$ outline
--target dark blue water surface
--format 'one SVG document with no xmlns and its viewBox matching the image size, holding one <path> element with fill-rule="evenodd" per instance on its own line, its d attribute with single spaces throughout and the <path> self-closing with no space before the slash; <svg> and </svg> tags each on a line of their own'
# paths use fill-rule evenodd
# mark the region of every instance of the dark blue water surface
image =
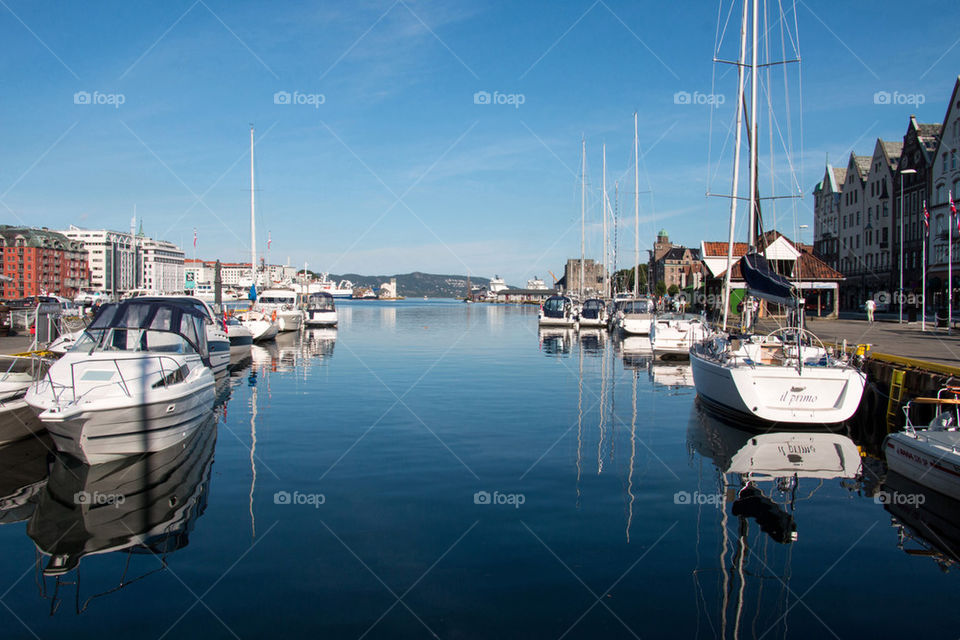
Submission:
<svg viewBox="0 0 960 640">
<path fill-rule="evenodd" d="M 643 340 L 616 341 L 601 333 L 538 333 L 535 308 L 432 301 L 340 302 L 340 328 L 286 336 L 237 360 L 211 424 L 176 451 L 91 468 L 53 457 L 35 440 L 0 450 L 0 622 L 3 637 L 257 638 L 262 637 L 620 638 L 697 637 L 785 638 L 956 637 L 958 577 L 952 568 L 958 507 L 945 499 L 899 514 L 876 501 L 878 463 L 854 478 L 790 478 L 755 482 L 754 513 L 732 513 L 745 477 L 726 472 L 731 457 L 750 437 L 700 413 L 686 364 L 651 364 Z M 126 496 L 124 504 L 77 507 L 72 499 L 78 490 Z M 64 566 L 61 575 L 51 568 L 51 551 Z"/>
</svg>

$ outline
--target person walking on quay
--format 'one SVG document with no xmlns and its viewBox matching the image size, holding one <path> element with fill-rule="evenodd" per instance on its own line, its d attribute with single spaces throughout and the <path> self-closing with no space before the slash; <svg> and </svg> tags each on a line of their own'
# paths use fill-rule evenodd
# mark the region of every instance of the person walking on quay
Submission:
<svg viewBox="0 0 960 640">
<path fill-rule="evenodd" d="M 864 306 L 866 310 L 867 315 L 867 319 L 869 323 L 874 323 L 874 313 L 876 306 L 876 302 L 872 299 L 867 299 Z"/>
</svg>

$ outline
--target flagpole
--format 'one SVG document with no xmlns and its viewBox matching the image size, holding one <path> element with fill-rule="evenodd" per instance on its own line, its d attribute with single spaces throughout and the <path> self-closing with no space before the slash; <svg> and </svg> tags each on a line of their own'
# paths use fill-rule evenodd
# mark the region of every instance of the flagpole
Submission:
<svg viewBox="0 0 960 640">
<path fill-rule="evenodd" d="M 952 198 L 952 192 L 948 190 L 948 196 L 950 204 L 950 214 L 948 222 L 948 285 L 947 296 L 948 318 L 948 335 L 951 331 L 952 327 L 952 231 L 953 217 L 956 210 Z"/>
<path fill-rule="evenodd" d="M 925 332 L 925 315 L 926 307 L 925 302 L 926 280 L 926 257 L 925 250 L 929 233 L 929 215 L 927 211 L 926 203 L 924 200 L 923 205 L 925 230 L 922 247 L 922 258 L 921 262 L 922 274 L 921 303 L 921 331 Z"/>
</svg>

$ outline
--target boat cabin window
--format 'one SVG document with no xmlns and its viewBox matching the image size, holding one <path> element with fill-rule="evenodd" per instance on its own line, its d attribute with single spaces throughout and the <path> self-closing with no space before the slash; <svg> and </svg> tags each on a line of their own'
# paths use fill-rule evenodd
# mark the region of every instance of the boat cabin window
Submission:
<svg viewBox="0 0 960 640">
<path fill-rule="evenodd" d="M 649 301 L 630 301 L 623 303 L 623 312 L 627 314 L 640 314 L 649 313 L 651 310 Z"/>
<path fill-rule="evenodd" d="M 569 301 L 565 298 L 559 297 L 551 297 L 544 302 L 544 311 L 549 312 L 562 313 L 566 304 Z"/>
</svg>

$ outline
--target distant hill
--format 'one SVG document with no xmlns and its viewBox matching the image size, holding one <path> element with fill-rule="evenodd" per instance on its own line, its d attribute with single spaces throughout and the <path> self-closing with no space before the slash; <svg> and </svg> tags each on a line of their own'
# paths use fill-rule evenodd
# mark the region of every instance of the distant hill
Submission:
<svg viewBox="0 0 960 640">
<path fill-rule="evenodd" d="M 352 273 L 338 275 L 330 274 L 329 278 L 337 282 L 344 279 L 352 281 L 355 286 L 367 286 L 376 289 L 383 283 L 388 282 L 392 277 L 397 279 L 398 294 L 407 297 L 453 298 L 462 297 L 466 294 L 467 284 L 467 275 L 445 275 L 414 272 L 409 274 L 379 275 L 371 276 Z M 470 285 L 486 287 L 491 282 L 489 278 L 470 276 Z"/>
</svg>

